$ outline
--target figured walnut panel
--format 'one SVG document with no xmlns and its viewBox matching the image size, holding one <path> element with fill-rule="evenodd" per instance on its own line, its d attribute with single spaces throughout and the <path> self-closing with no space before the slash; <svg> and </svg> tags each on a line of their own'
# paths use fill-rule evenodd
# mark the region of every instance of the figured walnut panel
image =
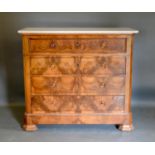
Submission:
<svg viewBox="0 0 155 155">
<path fill-rule="evenodd" d="M 82 76 L 81 78 L 80 89 L 80 93 L 83 94 L 83 93 L 85 94 L 100 95 L 98 94 L 104 95 L 102 94 L 107 95 L 124 94 L 125 92 L 125 80 L 124 76 L 108 76 L 102 77 L 86 76 Z"/>
<path fill-rule="evenodd" d="M 90 57 L 80 57 L 79 68 L 81 74 L 103 75 L 105 74 L 109 75 L 118 74 L 125 74 L 125 57 L 121 56 L 107 56 L 109 57 L 101 56 L 94 56 Z"/>
<path fill-rule="evenodd" d="M 41 53 L 62 52 L 73 52 L 71 53 L 78 52 L 90 52 L 94 53 L 98 52 L 109 53 L 126 52 L 126 48 L 125 50 L 126 44 L 126 39 L 122 38 L 112 38 L 94 39 L 81 39 L 83 38 L 75 39 L 57 39 L 53 38 L 49 39 L 50 38 L 45 38 L 43 39 L 31 39 L 30 42 L 30 51 L 33 53 Z"/>
<path fill-rule="evenodd" d="M 45 94 L 67 95 L 78 94 L 78 95 L 82 94 L 95 95 L 117 95 L 126 93 L 124 91 L 125 81 L 124 76 L 104 76 L 100 77 L 90 76 L 67 76 L 53 77 L 49 77 L 33 76 L 32 79 L 32 94 L 42 94 L 40 93 L 47 95 Z"/>
<path fill-rule="evenodd" d="M 32 57 L 31 60 L 31 73 L 35 75 L 35 74 L 40 75 L 38 74 L 42 75 L 40 74 L 47 75 L 54 75 L 71 74 L 76 73 L 77 67 L 76 62 L 76 58 L 74 57 L 68 57 L 52 56 L 54 57 L 50 57 L 46 58 L 48 57 L 40 58 Z"/>
<path fill-rule="evenodd" d="M 45 77 L 31 77 L 31 86 L 32 84 L 31 88 L 32 86 L 31 90 L 32 94 L 44 94 L 49 95 L 51 91 L 50 84 L 50 79 Z"/>
<path fill-rule="evenodd" d="M 37 76 L 33 76 L 31 82 L 32 80 L 32 94 L 42 94 L 46 95 L 51 94 L 68 94 L 77 93 L 78 89 L 77 91 L 77 83 L 78 83 L 76 78 L 72 76 L 62 77 L 45 77 Z"/>
<path fill-rule="evenodd" d="M 71 76 L 67 76 L 65 77 L 54 77 L 50 78 L 52 84 L 51 91 L 52 94 L 73 94 L 78 92 L 78 81 L 76 77 Z"/>
<path fill-rule="evenodd" d="M 115 113 L 119 112 L 123 112 L 124 108 L 124 96 L 33 96 L 31 100 L 32 100 L 32 113 L 68 113 L 72 114 L 77 113 L 81 114 L 94 113 L 105 113 L 103 112 L 110 113 L 115 112 Z"/>
<path fill-rule="evenodd" d="M 54 75 L 73 74 L 89 74 L 101 75 L 106 74 L 110 75 L 115 74 L 125 74 L 125 57 L 121 56 L 96 56 L 79 56 L 81 57 L 73 56 L 53 56 L 51 57 L 45 57 L 41 58 L 33 57 L 31 59 L 31 73 L 34 75 L 51 75 L 56 76 Z"/>
</svg>

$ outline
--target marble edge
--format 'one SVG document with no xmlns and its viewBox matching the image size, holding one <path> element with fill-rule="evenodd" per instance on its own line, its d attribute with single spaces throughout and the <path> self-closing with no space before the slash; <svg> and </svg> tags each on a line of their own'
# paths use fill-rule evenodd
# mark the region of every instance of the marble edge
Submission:
<svg viewBox="0 0 155 155">
<path fill-rule="evenodd" d="M 40 28 L 40 31 L 39 28 L 31 28 L 33 29 L 29 28 L 25 28 L 25 29 L 18 30 L 17 32 L 20 34 L 135 34 L 139 33 L 139 31 L 134 29 L 128 28 L 110 28 L 109 31 L 107 27 L 107 31 L 105 27 L 103 31 L 102 28 L 97 29 L 99 30 L 93 30 L 96 28 L 93 28 L 89 30 L 83 30 L 85 29 L 81 30 L 79 29 L 75 30 L 77 29 L 72 30 L 68 28 L 67 30 L 61 30 L 56 28 L 55 31 L 53 28 L 53 30 L 49 28 L 45 29 L 47 28 Z"/>
</svg>

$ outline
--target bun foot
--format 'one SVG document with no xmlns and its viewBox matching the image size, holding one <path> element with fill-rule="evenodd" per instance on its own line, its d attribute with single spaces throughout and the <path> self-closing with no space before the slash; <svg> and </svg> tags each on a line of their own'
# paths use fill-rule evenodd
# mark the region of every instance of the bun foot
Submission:
<svg viewBox="0 0 155 155">
<path fill-rule="evenodd" d="M 118 129 L 122 131 L 132 131 L 134 129 L 132 124 L 128 125 L 129 124 L 121 124 L 123 125 L 118 125 Z"/>
<path fill-rule="evenodd" d="M 36 131 L 38 129 L 36 125 L 32 124 L 33 125 L 23 125 L 23 129 L 26 131 Z"/>
</svg>

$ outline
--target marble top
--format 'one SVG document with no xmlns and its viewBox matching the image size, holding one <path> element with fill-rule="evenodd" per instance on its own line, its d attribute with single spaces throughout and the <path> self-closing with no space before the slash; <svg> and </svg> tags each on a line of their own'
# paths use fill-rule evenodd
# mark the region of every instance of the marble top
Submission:
<svg viewBox="0 0 155 155">
<path fill-rule="evenodd" d="M 31 27 L 27 28 L 24 28 L 20 30 L 18 30 L 18 33 L 21 34 L 135 34 L 139 32 L 140 31 L 130 28 L 120 28 L 122 27 L 114 28 L 72 28 L 74 27 L 68 28 L 70 27 L 64 28 L 60 28 L 44 27 Z"/>
</svg>

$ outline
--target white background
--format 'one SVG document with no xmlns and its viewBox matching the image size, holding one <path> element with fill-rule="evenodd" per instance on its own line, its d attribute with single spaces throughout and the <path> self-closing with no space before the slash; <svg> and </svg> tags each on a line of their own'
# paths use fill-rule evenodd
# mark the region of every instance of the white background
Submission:
<svg viewBox="0 0 155 155">
<path fill-rule="evenodd" d="M 14 11 L 15 12 L 23 12 L 27 11 L 32 12 L 65 12 L 63 11 L 70 12 L 96 12 L 143 12 L 151 12 L 155 10 L 154 0 L 75 0 L 77 1 L 73 0 L 0 0 L 0 11 L 10 12 Z"/>
<path fill-rule="evenodd" d="M 68 143 L 35 143 L 37 142 L 31 143 L 23 143 L 0 143 L 0 154 L 11 155 L 50 155 L 95 155 L 134 155 L 136 154 L 141 155 L 150 155 L 155 152 L 154 149 L 155 146 L 154 143 L 96 143 L 74 143 L 76 142 Z M 148 0 L 146 1 L 142 0 L 105 0 L 107 1 L 101 0 L 76 0 L 78 1 L 70 0 L 0 0 L 0 11 L 3 12 L 153 12 L 155 9 L 154 0 Z"/>
</svg>

